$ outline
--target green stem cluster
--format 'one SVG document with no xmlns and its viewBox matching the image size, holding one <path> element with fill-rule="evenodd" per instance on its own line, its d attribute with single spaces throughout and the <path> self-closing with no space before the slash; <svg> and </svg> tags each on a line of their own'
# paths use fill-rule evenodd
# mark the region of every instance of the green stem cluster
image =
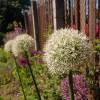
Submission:
<svg viewBox="0 0 100 100">
<path fill-rule="evenodd" d="M 37 85 L 34 74 L 33 73 L 29 59 L 28 53 L 26 51 L 25 53 L 27 60 L 28 66 L 31 73 L 32 78 L 35 86 L 38 97 L 39 100 L 41 100 L 41 97 L 40 92 Z"/>
<path fill-rule="evenodd" d="M 15 55 L 14 58 L 16 67 L 16 71 L 18 75 L 20 83 L 22 90 L 22 92 L 24 96 L 24 100 L 27 100 L 26 93 L 25 95 L 24 89 L 21 78 L 18 66 Z"/>
</svg>

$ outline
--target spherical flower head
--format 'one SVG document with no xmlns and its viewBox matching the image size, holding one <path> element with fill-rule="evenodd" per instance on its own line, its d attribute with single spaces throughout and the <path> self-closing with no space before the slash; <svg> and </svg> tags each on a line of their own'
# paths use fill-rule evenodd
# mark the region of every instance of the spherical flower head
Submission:
<svg viewBox="0 0 100 100">
<path fill-rule="evenodd" d="M 5 51 L 8 52 L 12 52 L 12 48 L 13 40 L 9 40 L 9 41 L 5 43 L 4 48 Z"/>
<path fill-rule="evenodd" d="M 59 30 L 58 30 L 50 36 L 50 37 L 46 43 L 44 49 L 45 54 L 43 59 L 44 59 L 45 63 L 46 62 L 49 69 L 51 73 L 55 74 L 59 74 L 61 75 L 65 73 L 69 72 L 69 70 L 73 70 L 77 71 L 85 69 L 87 61 L 89 64 L 90 60 L 90 57 L 92 53 L 93 49 L 92 45 L 88 40 L 85 34 L 86 33 L 80 33 L 76 30 L 72 29 L 61 29 Z"/>
<path fill-rule="evenodd" d="M 27 34 L 21 34 L 23 35 L 18 35 L 15 39 L 12 46 L 12 53 L 16 56 L 20 55 L 20 53 L 28 52 L 30 48 L 34 48 L 34 39 L 30 36 Z"/>
</svg>

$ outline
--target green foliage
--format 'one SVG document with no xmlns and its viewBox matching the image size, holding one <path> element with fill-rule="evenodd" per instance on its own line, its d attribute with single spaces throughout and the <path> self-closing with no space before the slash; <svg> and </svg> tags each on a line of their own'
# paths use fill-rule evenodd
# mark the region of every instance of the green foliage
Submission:
<svg viewBox="0 0 100 100">
<path fill-rule="evenodd" d="M 22 22 L 21 23 L 24 27 L 24 20 L 22 12 L 22 9 L 28 9 L 30 5 L 30 0 L 0 0 L 0 30 L 1 32 L 5 32 L 6 33 L 8 31 L 13 30 L 13 28 L 12 28 L 9 30 L 8 28 L 9 24 L 11 24 L 14 20 L 18 22 Z"/>
<path fill-rule="evenodd" d="M 100 54 L 100 39 L 96 39 L 95 42 L 95 49 L 98 54 Z"/>
<path fill-rule="evenodd" d="M 48 73 L 48 71 L 47 67 L 43 64 L 41 64 L 37 63 L 38 57 L 30 57 L 31 61 L 32 68 L 33 70 L 33 74 L 35 75 L 36 81 L 40 91 L 42 98 L 42 100 L 61 100 L 58 98 L 62 98 L 60 96 L 60 80 L 57 76 L 53 76 Z M 30 74 L 30 72 L 28 68 L 25 68 L 22 66 L 19 67 L 20 73 L 20 75 L 23 82 L 24 90 L 27 96 L 28 100 L 33 100 L 31 99 L 36 100 L 38 99 L 34 85 L 33 81 L 32 83 L 32 78 Z M 16 76 L 16 68 L 14 71 L 14 75 L 17 80 L 18 80 L 18 76 Z M 23 100 L 23 97 L 20 98 Z M 20 90 L 21 92 L 21 89 Z"/>
<path fill-rule="evenodd" d="M 2 50 L 4 49 L 0 49 L 0 86 L 2 87 L 2 91 L 6 91 L 5 92 L 3 95 L 1 91 L 0 94 L 3 98 L 4 95 L 4 99 L 9 98 L 9 100 L 14 100 L 15 96 L 16 93 L 16 96 L 19 100 L 24 100 L 20 85 L 18 81 L 19 81 L 16 71 L 16 66 L 14 62 L 14 59 L 7 53 Z M 35 75 L 36 81 L 40 91 L 42 98 L 42 100 L 61 100 L 60 97 L 61 99 L 60 92 L 60 80 L 58 76 L 53 76 L 48 73 L 48 70 L 45 64 L 42 64 L 38 63 L 38 60 L 41 59 L 42 56 L 30 56 L 30 62 L 32 66 L 33 74 Z M 37 100 L 38 97 L 37 96 L 33 81 L 32 80 L 32 76 L 31 78 L 30 72 L 28 68 L 29 67 L 23 67 L 21 64 L 19 67 L 21 79 L 22 79 L 25 93 L 26 93 L 27 97 L 28 100 Z M 17 94 L 19 94 L 18 98 L 17 95 Z"/>
<path fill-rule="evenodd" d="M 4 100 L 3 97 L 0 96 L 0 100 Z"/>
<path fill-rule="evenodd" d="M 6 52 L 1 48 L 0 49 L 0 62 L 5 63 L 7 63 L 8 59 L 10 56 L 10 54 Z"/>
<path fill-rule="evenodd" d="M 11 75 L 12 70 L 10 64 L 11 60 L 10 62 L 9 56 L 10 55 L 1 48 L 0 49 L 0 84 L 6 84 L 10 81 L 12 80 L 12 73 Z M 9 62 L 8 60 L 9 59 Z"/>
</svg>

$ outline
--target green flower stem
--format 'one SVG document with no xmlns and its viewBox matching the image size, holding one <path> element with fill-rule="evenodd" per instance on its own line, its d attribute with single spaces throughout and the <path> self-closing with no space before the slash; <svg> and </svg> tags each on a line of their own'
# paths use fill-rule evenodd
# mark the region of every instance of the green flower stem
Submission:
<svg viewBox="0 0 100 100">
<path fill-rule="evenodd" d="M 20 77 L 18 65 L 16 59 L 15 55 L 14 58 L 16 66 L 16 71 L 18 75 L 20 83 L 24 97 L 24 100 L 27 100 L 24 90 L 24 88 L 22 84 L 21 75 Z"/>
<path fill-rule="evenodd" d="M 34 77 L 33 73 L 30 62 L 29 61 L 29 57 L 27 52 L 25 52 L 25 53 L 27 60 L 28 66 L 31 73 L 32 78 L 35 86 L 38 97 L 39 100 L 43 100 L 41 98 L 40 92 L 37 85 L 35 78 L 35 75 Z"/>
<path fill-rule="evenodd" d="M 73 75 L 71 69 L 69 72 L 69 82 L 70 94 L 71 100 L 74 100 L 74 96 L 73 83 Z"/>
</svg>

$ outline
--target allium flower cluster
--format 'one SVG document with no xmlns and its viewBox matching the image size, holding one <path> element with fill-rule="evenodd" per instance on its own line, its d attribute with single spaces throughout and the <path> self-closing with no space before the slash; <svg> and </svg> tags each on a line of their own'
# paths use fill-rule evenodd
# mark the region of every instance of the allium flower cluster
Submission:
<svg viewBox="0 0 100 100">
<path fill-rule="evenodd" d="M 7 53 L 8 52 L 12 52 L 12 46 L 13 40 L 9 40 L 6 44 L 5 42 L 4 49 Z"/>
<path fill-rule="evenodd" d="M 86 69 L 83 67 L 85 67 L 87 62 L 90 62 L 90 57 L 92 53 L 93 49 L 92 48 L 92 44 L 88 42 L 88 40 L 84 32 L 84 34 L 82 33 L 78 33 L 78 31 L 73 29 L 63 29 L 59 30 L 52 34 L 48 40 L 44 48 L 45 53 L 44 57 L 44 61 L 46 61 L 49 69 L 52 72 L 50 73 L 57 74 L 61 74 L 69 72 L 69 70 L 81 70 Z"/>
<path fill-rule="evenodd" d="M 30 36 L 27 34 L 21 34 L 23 35 L 18 35 L 14 40 L 12 47 L 12 53 L 16 56 L 17 56 L 21 53 L 26 52 L 28 52 L 30 48 L 34 48 L 34 39 Z"/>
<path fill-rule="evenodd" d="M 82 75 L 75 75 L 73 78 L 73 82 L 74 94 L 75 100 L 87 100 L 88 89 L 87 86 L 86 80 L 84 76 Z M 67 78 L 65 79 L 61 82 L 61 88 L 64 100 L 70 100 L 70 95 L 69 82 Z"/>
</svg>

